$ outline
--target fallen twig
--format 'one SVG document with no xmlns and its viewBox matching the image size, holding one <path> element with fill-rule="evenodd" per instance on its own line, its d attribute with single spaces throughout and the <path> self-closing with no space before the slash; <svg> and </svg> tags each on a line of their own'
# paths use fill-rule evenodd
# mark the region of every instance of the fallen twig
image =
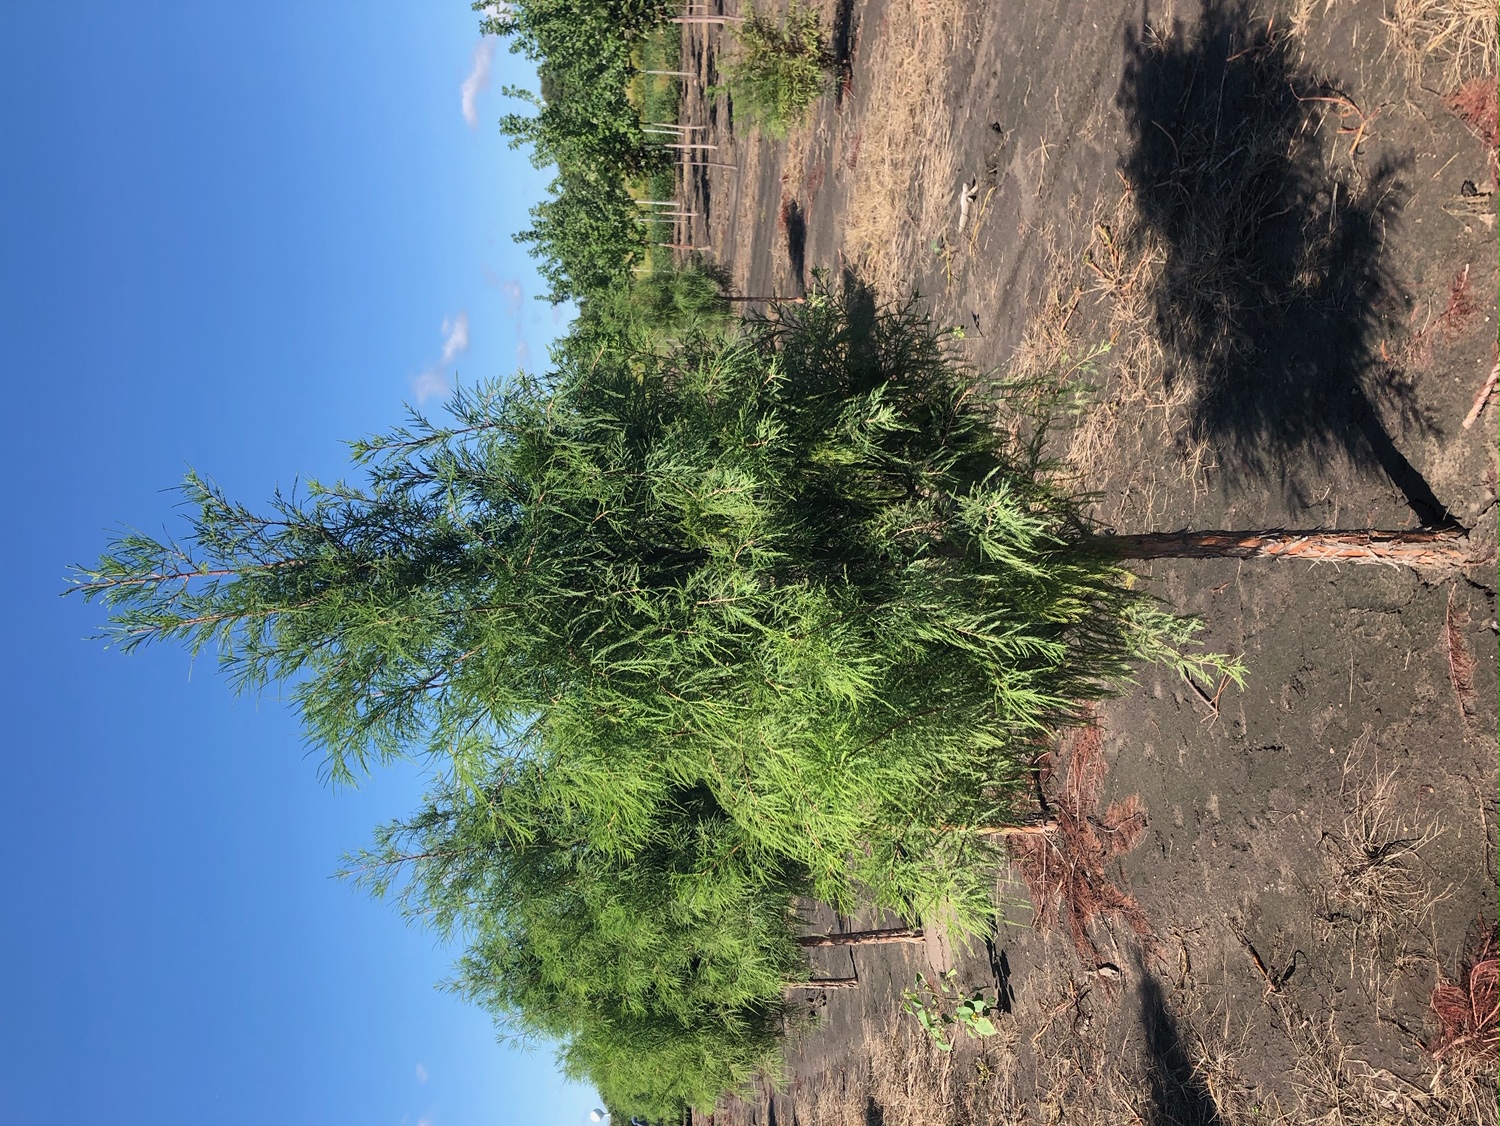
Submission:
<svg viewBox="0 0 1500 1126">
<path fill-rule="evenodd" d="M 1497 377 L 1500 377 L 1500 361 L 1498 361 L 1476 397 L 1468 413 L 1461 424 L 1464 429 L 1471 429 L 1479 417 L 1497 385 Z"/>
<path fill-rule="evenodd" d="M 1245 934 L 1236 930 L 1236 936 L 1247 951 L 1255 967 L 1266 982 L 1266 991 L 1265 996 L 1281 992 L 1281 986 L 1277 979 L 1271 974 L 1263 960 Z"/>
<path fill-rule="evenodd" d="M 981 835 L 1007 837 L 1054 833 L 1058 828 L 1057 822 L 1049 820 L 1033 824 L 987 828 L 977 830 Z"/>
<path fill-rule="evenodd" d="M 801 989 L 821 989 L 854 988 L 861 984 L 856 976 L 852 977 L 813 979 L 803 982 L 795 982 L 787 983 L 785 988 L 790 990 Z"/>
<path fill-rule="evenodd" d="M 978 189 L 978 178 L 976 177 L 972 182 L 963 186 L 960 195 L 960 202 L 957 229 L 960 234 L 964 231 L 968 221 L 971 206 L 977 197 Z"/>
<path fill-rule="evenodd" d="M 1474 694 L 1473 681 L 1474 662 L 1463 639 L 1462 629 L 1467 623 L 1467 614 L 1456 616 L 1454 612 L 1453 593 L 1451 587 L 1445 614 L 1445 638 L 1451 682 L 1459 705 L 1461 719 L 1466 719 L 1469 715 Z"/>
</svg>

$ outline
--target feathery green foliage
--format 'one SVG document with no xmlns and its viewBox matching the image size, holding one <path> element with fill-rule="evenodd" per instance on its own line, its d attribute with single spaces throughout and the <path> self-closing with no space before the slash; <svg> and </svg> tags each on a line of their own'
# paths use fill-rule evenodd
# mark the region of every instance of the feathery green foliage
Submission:
<svg viewBox="0 0 1500 1126">
<path fill-rule="evenodd" d="M 687 337 L 728 330 L 731 319 L 730 303 L 724 293 L 728 280 L 721 269 L 695 255 L 679 266 L 657 262 L 649 272 L 596 290 L 580 303 L 579 313 L 569 333 L 557 344 L 557 361 L 562 365 L 592 365 L 598 355 L 625 352 L 668 353 Z"/>
<path fill-rule="evenodd" d="M 368 484 L 309 487 L 306 499 L 277 498 L 267 519 L 231 502 L 195 475 L 184 486 L 194 532 L 186 546 L 130 533 L 84 578 L 82 589 L 111 603 L 117 637 L 129 646 L 161 636 L 217 647 L 225 667 L 245 687 L 292 680 L 294 699 L 336 778 L 351 778 L 369 762 L 420 749 L 473 780 L 516 762 L 546 763 L 547 792 L 586 820 L 647 830 L 675 789 L 704 785 L 746 837 L 805 868 L 819 897 L 842 908 L 872 899 L 914 917 L 951 898 L 972 926 L 986 913 L 988 873 L 981 828 L 1006 815 L 1010 784 L 1039 741 L 1128 678 L 1134 661 L 1178 653 L 1185 629 L 1132 586 L 1039 471 L 1032 451 L 999 439 L 925 321 L 824 296 L 781 319 L 750 323 L 738 337 L 695 336 L 670 354 L 602 350 L 550 382 L 458 393 L 449 428 L 424 421 L 354 446 Z"/>
<path fill-rule="evenodd" d="M 381 895 L 397 888 L 404 908 L 448 937 L 463 938 L 469 947 L 452 988 L 490 1010 L 514 1036 L 561 1041 L 565 1065 L 581 1078 L 617 1086 L 615 1105 L 629 1105 L 634 1113 L 663 1118 L 687 1103 L 708 1109 L 719 1094 L 776 1065 L 785 986 L 807 975 L 792 934 L 788 903 L 802 888 L 797 874 L 773 856 L 755 860 L 736 844 L 742 839 L 705 789 L 675 793 L 657 809 L 658 820 L 644 837 L 616 837 L 607 825 L 575 823 L 537 792 L 538 772 L 525 768 L 476 792 L 449 786 L 412 819 L 380 829 L 375 850 L 352 858 L 350 872 Z"/>
</svg>

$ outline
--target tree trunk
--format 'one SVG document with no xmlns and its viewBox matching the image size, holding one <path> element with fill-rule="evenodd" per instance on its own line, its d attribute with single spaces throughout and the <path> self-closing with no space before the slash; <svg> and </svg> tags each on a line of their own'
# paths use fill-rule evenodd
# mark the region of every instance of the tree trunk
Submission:
<svg viewBox="0 0 1500 1126">
<path fill-rule="evenodd" d="M 788 982 L 785 988 L 790 990 L 801 989 L 817 989 L 856 988 L 860 983 L 858 977 L 843 977 L 839 978 L 810 979 L 804 982 Z"/>
<path fill-rule="evenodd" d="M 1188 558 L 1299 559 L 1317 562 L 1338 562 L 1423 568 L 1480 564 L 1463 528 L 1417 531 L 1346 530 L 1283 530 L 1179 532 L 1097 537 L 1094 542 L 1100 547 L 1124 559 Z"/>
<path fill-rule="evenodd" d="M 918 928 L 894 929 L 850 932 L 839 934 L 834 934 L 803 936 L 797 939 L 798 945 L 804 948 L 815 948 L 893 943 L 912 943 L 924 941 L 923 932 Z"/>
<path fill-rule="evenodd" d="M 1045 835 L 1055 832 L 1058 826 L 1056 821 L 1045 820 L 1029 824 L 1009 826 L 980 828 L 974 831 L 983 836 L 1004 837 L 1039 835 Z"/>
</svg>

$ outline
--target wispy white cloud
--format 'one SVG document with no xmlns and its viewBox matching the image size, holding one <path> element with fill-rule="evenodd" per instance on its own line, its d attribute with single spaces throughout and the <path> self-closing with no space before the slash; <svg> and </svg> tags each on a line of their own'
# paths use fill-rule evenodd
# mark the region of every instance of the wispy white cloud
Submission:
<svg viewBox="0 0 1500 1126">
<path fill-rule="evenodd" d="M 446 363 L 459 354 L 467 350 L 469 343 L 469 322 L 466 312 L 461 311 L 455 318 L 443 320 L 442 331 L 445 338 L 443 348 L 442 361 Z"/>
<path fill-rule="evenodd" d="M 476 128 L 478 123 L 477 102 L 478 95 L 488 86 L 495 52 L 498 42 L 498 36 L 483 36 L 475 46 L 472 58 L 471 70 L 461 86 L 461 102 L 463 117 L 470 128 Z"/>
<path fill-rule="evenodd" d="M 519 369 L 524 370 L 527 368 L 530 362 L 530 350 L 527 341 L 523 339 L 517 343 L 516 350 L 516 361 Z"/>
<path fill-rule="evenodd" d="M 428 369 L 413 379 L 411 384 L 412 392 L 420 406 L 431 399 L 446 396 L 452 388 L 447 375 L 443 371 L 436 369 Z"/>
<path fill-rule="evenodd" d="M 452 385 L 444 366 L 466 351 L 469 345 L 469 323 L 466 311 L 460 311 L 456 316 L 444 319 L 441 326 L 443 341 L 441 359 L 412 379 L 411 390 L 419 406 L 432 398 L 448 395 Z"/>
<path fill-rule="evenodd" d="M 420 1062 L 415 1066 L 415 1074 L 418 1082 L 422 1084 L 426 1083 L 428 1079 L 428 1072 L 424 1064 Z"/>
<path fill-rule="evenodd" d="M 513 279 L 506 279 L 498 285 L 506 300 L 506 310 L 509 315 L 519 320 L 524 302 L 524 290 L 519 280 Z"/>
</svg>

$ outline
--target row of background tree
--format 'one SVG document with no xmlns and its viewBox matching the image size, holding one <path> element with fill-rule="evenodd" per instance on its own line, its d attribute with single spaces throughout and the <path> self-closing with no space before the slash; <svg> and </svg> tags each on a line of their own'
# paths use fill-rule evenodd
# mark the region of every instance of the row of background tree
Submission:
<svg viewBox="0 0 1500 1126">
<path fill-rule="evenodd" d="M 532 224 L 515 237 L 530 245 L 553 301 L 582 300 L 628 278 L 647 256 L 658 231 L 655 224 L 642 223 L 634 191 L 662 199 L 675 195 L 673 153 L 644 128 L 653 122 L 675 121 L 679 89 L 676 77 L 644 74 L 649 69 L 676 70 L 679 38 L 670 0 L 525 0 L 500 8 L 481 0 L 473 5 L 482 15 L 482 31 L 507 38 L 511 49 L 537 64 L 541 95 L 511 86 L 504 92 L 529 104 L 533 112 L 508 113 L 499 123 L 514 147 L 530 146 L 534 165 L 557 170 L 546 200 L 531 210 Z M 654 60 L 671 65 L 652 68 Z"/>
</svg>

